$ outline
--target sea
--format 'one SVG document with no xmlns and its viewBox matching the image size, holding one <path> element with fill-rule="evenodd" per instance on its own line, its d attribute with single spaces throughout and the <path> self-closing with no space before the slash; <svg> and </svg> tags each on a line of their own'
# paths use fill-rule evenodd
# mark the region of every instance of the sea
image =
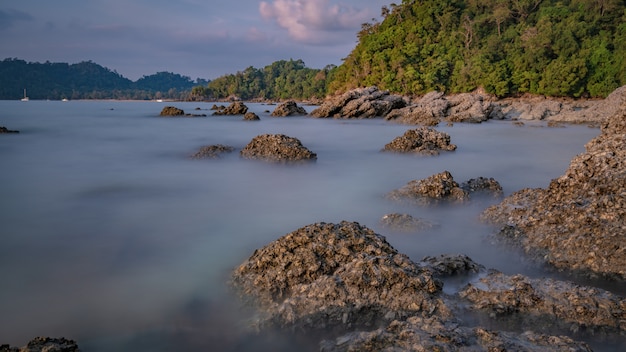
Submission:
<svg viewBox="0 0 626 352">
<path fill-rule="evenodd" d="M 485 196 L 461 205 L 420 206 L 393 202 L 384 195 L 410 182 L 448 170 L 459 183 L 478 177 L 494 177 L 502 186 L 506 196 L 522 188 L 547 187 L 550 180 L 563 174 L 574 156 L 584 151 L 584 144 L 599 134 L 599 128 L 580 125 L 550 127 L 544 122 L 491 121 L 480 124 L 441 124 L 435 129 L 448 133 L 458 150 L 430 157 L 382 152 L 383 146 L 413 127 L 379 119 L 319 119 L 306 116 L 271 117 L 275 104 L 245 103 L 261 121 L 244 121 L 242 116 L 211 116 L 213 103 L 136 101 L 30 101 L 0 101 L 0 125 L 21 133 L 0 135 L 0 344 L 22 346 L 36 336 L 66 337 L 77 341 L 83 352 L 118 351 L 316 351 L 314 342 L 282 332 L 253 337 L 245 333 L 250 313 L 241 309 L 228 283 L 231 271 L 261 247 L 298 228 L 320 222 L 356 221 L 385 236 L 390 244 L 416 261 L 444 253 L 464 253 L 483 266 L 511 274 L 521 273 L 533 277 L 557 277 L 561 275 L 529 263 L 517 251 L 492 243 L 493 228 L 478 221 L 481 211 L 500 200 Z M 268 133 L 293 136 L 318 156 L 315 163 L 284 165 L 244 159 L 238 154 L 255 136 Z M 382 216 L 392 213 L 406 214 L 438 224 L 433 229 L 419 232 L 395 232 L 381 226 Z M 216 144 L 232 146 L 236 151 L 215 159 L 191 159 L 201 147 Z M 159 117 L 160 110 L 168 104 L 205 117 Z M 315 106 L 303 105 L 310 112 Z"/>
</svg>

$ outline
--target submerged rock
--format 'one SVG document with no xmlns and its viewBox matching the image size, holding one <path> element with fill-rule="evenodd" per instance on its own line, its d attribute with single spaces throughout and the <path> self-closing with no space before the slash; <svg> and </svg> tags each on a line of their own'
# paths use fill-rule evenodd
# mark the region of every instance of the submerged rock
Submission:
<svg viewBox="0 0 626 352">
<path fill-rule="evenodd" d="M 503 190 L 499 182 L 492 178 L 478 177 L 467 181 L 462 183 L 460 187 L 469 193 L 486 193 L 498 197 L 503 195 Z"/>
<path fill-rule="evenodd" d="M 239 154 L 246 159 L 257 159 L 274 162 L 280 162 L 285 163 L 303 161 L 315 161 L 318 156 L 302 145 L 301 141 L 295 138 L 280 134 L 265 134 L 254 137 L 251 141 Z"/>
<path fill-rule="evenodd" d="M 458 202 L 463 202 L 469 200 L 469 193 L 462 189 L 454 179 L 448 170 L 421 180 L 413 180 L 401 188 L 388 193 L 386 197 L 393 200 L 404 200 L 421 204 L 430 204 L 443 201 Z"/>
<path fill-rule="evenodd" d="M 197 159 L 210 158 L 214 159 L 215 158 L 220 158 L 221 154 L 233 152 L 236 149 L 232 148 L 234 147 L 219 144 L 206 146 L 201 147 L 199 151 L 192 155 L 191 158 Z"/>
<path fill-rule="evenodd" d="M 423 219 L 415 218 L 408 214 L 391 213 L 393 214 L 387 214 L 382 217 L 380 221 L 380 225 L 384 227 L 395 231 L 406 232 L 414 232 L 421 231 L 434 228 L 438 225 Z"/>
<path fill-rule="evenodd" d="M 450 143 L 450 137 L 447 133 L 438 131 L 432 128 L 426 127 L 420 127 L 420 128 L 408 130 L 401 136 L 396 138 L 384 146 L 383 151 L 390 151 L 404 153 L 416 153 L 426 155 L 438 155 L 442 151 L 452 151 L 456 150 L 456 145 Z"/>
<path fill-rule="evenodd" d="M 7 128 L 3 126 L 0 126 L 0 134 L 9 133 L 19 133 L 19 131 L 15 130 L 10 130 Z"/>
<path fill-rule="evenodd" d="M 20 348 L 7 345 L 0 345 L 0 352 L 81 352 L 75 341 L 63 338 L 37 337 L 30 341 L 29 341 L 27 345 Z"/>
<path fill-rule="evenodd" d="M 311 116 L 322 118 L 332 117 L 337 118 L 368 118 L 384 116 L 391 111 L 406 106 L 406 103 L 402 97 L 397 95 L 392 95 L 387 91 L 381 91 L 375 86 L 356 89 L 345 93 L 339 96 L 327 100 L 319 107 L 311 112 Z"/>
<path fill-rule="evenodd" d="M 506 198 L 502 202 L 487 209 L 481 216 L 484 220 L 501 226 L 500 237 L 517 243 L 529 255 L 539 261 L 545 261 L 558 268 L 584 273 L 593 276 L 600 276 L 622 280 L 626 278 L 626 193 L 626 104 L 603 124 L 601 134 L 586 144 L 586 152 L 573 158 L 564 175 L 552 181 L 547 189 L 523 189 Z"/>
<path fill-rule="evenodd" d="M 302 107 L 298 106 L 296 102 L 291 100 L 283 103 L 276 107 L 276 108 L 271 114 L 271 116 L 282 117 L 297 115 L 305 115 L 307 114 L 306 110 Z"/>
<path fill-rule="evenodd" d="M 467 255 L 459 254 L 444 254 L 437 256 L 428 256 L 422 259 L 420 263 L 431 269 L 436 276 L 441 277 L 447 277 L 460 275 L 475 274 L 485 270 L 485 267 L 475 262 L 469 257 Z"/>
</svg>

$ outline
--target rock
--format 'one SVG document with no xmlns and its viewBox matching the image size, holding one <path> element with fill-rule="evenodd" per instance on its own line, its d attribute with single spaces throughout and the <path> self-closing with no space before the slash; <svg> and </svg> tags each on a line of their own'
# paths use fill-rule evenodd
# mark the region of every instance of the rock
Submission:
<svg viewBox="0 0 626 352">
<path fill-rule="evenodd" d="M 414 315 L 427 317 L 435 314 L 445 317 L 449 316 L 449 311 L 436 295 L 441 291 L 442 283 L 432 278 L 430 272 L 396 251 L 383 237 L 357 223 L 344 221 L 338 224 L 316 223 L 299 229 L 286 235 L 258 250 L 233 273 L 233 286 L 247 298 L 251 298 L 264 314 L 259 323 L 260 327 L 271 326 L 290 327 L 297 330 L 334 328 L 342 330 L 358 327 L 375 327 L 382 321 L 389 321 Z"/>
<path fill-rule="evenodd" d="M 244 103 L 239 101 L 234 101 L 236 102 L 231 103 L 228 107 L 221 109 L 218 110 L 213 113 L 213 115 L 245 115 L 248 110 L 248 108 Z"/>
<path fill-rule="evenodd" d="M 0 345 L 0 352 L 81 352 L 75 341 L 64 338 L 36 337 L 25 346 L 20 348 L 16 347 L 11 347 L 8 345 Z"/>
<path fill-rule="evenodd" d="M 572 102 L 566 109 L 562 109 L 559 113 L 546 117 L 550 121 L 564 122 L 571 123 L 600 123 L 617 113 L 621 106 L 626 105 L 626 86 L 618 88 L 602 100 L 583 102 Z"/>
<path fill-rule="evenodd" d="M 297 115 L 305 115 L 307 114 L 306 110 L 302 107 L 298 106 L 295 101 L 290 100 L 285 102 L 281 104 L 272 112 L 271 116 L 282 117 Z"/>
<path fill-rule="evenodd" d="M 326 100 L 322 105 L 311 112 L 311 116 L 322 118 L 330 117 L 339 118 L 368 118 L 384 116 L 391 111 L 406 106 L 406 103 L 401 96 L 392 95 L 387 91 L 380 91 L 377 87 L 373 86 L 372 87 L 356 89 L 345 93 L 337 97 Z"/>
<path fill-rule="evenodd" d="M 387 214 L 382 217 L 380 221 L 381 226 L 395 231 L 406 232 L 414 232 L 421 231 L 434 228 L 438 225 L 423 219 L 415 218 L 408 214 L 393 213 L 391 214 Z"/>
<path fill-rule="evenodd" d="M 493 107 L 487 96 L 476 93 L 465 93 L 447 97 L 450 104 L 447 114 L 446 121 L 451 122 L 474 123 L 480 123 L 486 121 L 491 118 Z"/>
<path fill-rule="evenodd" d="M 302 144 L 299 139 L 280 134 L 265 134 L 254 137 L 248 145 L 240 152 L 241 156 L 247 159 L 257 159 L 274 162 L 280 162 L 285 163 L 301 161 L 316 161 L 317 155 L 306 148 Z"/>
<path fill-rule="evenodd" d="M 476 274 L 485 270 L 485 267 L 475 262 L 469 257 L 467 255 L 459 254 L 444 254 L 446 255 L 432 256 L 428 256 L 422 259 L 420 263 L 430 268 L 437 277 L 446 277 L 471 274 Z"/>
<path fill-rule="evenodd" d="M 244 116 L 244 120 L 249 121 L 259 121 L 260 119 L 258 115 L 256 113 L 252 112 L 246 112 Z"/>
<path fill-rule="evenodd" d="M 471 179 L 462 183 L 460 187 L 464 190 L 469 193 L 485 193 L 490 194 L 496 197 L 499 197 L 503 195 L 503 190 L 500 183 L 493 178 L 477 177 L 479 178 Z"/>
<path fill-rule="evenodd" d="M 439 92 L 430 92 L 415 103 L 405 107 L 393 110 L 386 115 L 385 119 L 407 124 L 423 125 L 428 126 L 436 126 L 445 116 L 450 105 L 449 101 L 445 98 L 443 93 Z"/>
<path fill-rule="evenodd" d="M 626 279 L 626 229 L 624 225 L 626 217 L 626 160 L 626 104 L 603 124 L 601 134 L 586 144 L 586 152 L 573 158 L 564 175 L 551 181 L 547 189 L 525 189 L 514 193 L 498 204 L 488 208 L 482 215 L 482 219 L 502 227 L 499 236 L 509 242 L 513 239 L 532 258 L 549 263 L 559 269 L 621 280 Z"/>
<path fill-rule="evenodd" d="M 327 352 L 337 352 L 360 351 L 366 352 L 389 351 L 412 351 L 416 352 L 433 351 L 453 352 L 458 351 L 498 351 L 589 352 L 593 350 L 585 343 L 575 341 L 565 336 L 551 336 L 528 331 L 521 334 L 493 331 L 478 327 L 474 328 L 462 327 L 457 322 L 442 321 L 436 318 L 411 317 L 404 321 L 393 321 L 388 326 L 372 331 L 358 331 L 349 333 L 332 340 L 324 340 L 320 345 L 320 351 Z"/>
<path fill-rule="evenodd" d="M 233 147 L 232 147 L 219 144 L 206 146 L 201 147 L 199 151 L 192 155 L 191 158 L 197 159 L 210 158 L 214 159 L 216 158 L 220 158 L 221 154 L 228 153 L 235 151 Z"/>
<path fill-rule="evenodd" d="M 447 133 L 436 131 L 435 129 L 427 127 L 418 128 L 406 131 L 402 136 L 396 138 L 384 146 L 383 151 L 389 151 L 405 153 L 416 153 L 426 155 L 438 155 L 441 150 L 446 151 L 452 151 L 456 150 L 456 145 L 450 143 L 450 137 Z"/>
<path fill-rule="evenodd" d="M 564 329 L 586 329 L 590 332 L 605 332 L 626 331 L 626 300 L 609 292 L 596 288 L 576 285 L 572 283 L 550 279 L 531 279 L 522 275 L 509 276 L 493 270 L 489 275 L 481 278 L 476 282 L 468 284 L 458 295 L 472 303 L 472 309 L 487 310 L 494 317 L 498 316 L 515 314 L 517 318 L 522 320 L 523 328 L 540 329 L 558 326 Z"/>
<path fill-rule="evenodd" d="M 415 180 L 411 181 L 406 185 L 399 189 L 392 191 L 387 194 L 387 198 L 394 200 L 404 200 L 420 204 L 427 205 L 444 201 L 457 202 L 463 202 L 469 200 L 469 193 L 459 187 L 458 183 L 453 178 L 449 171 L 445 171 L 422 180 Z"/>
<path fill-rule="evenodd" d="M 18 133 L 20 132 L 16 130 L 10 130 L 7 128 L 3 126 L 0 126 L 0 134 Z"/>
<path fill-rule="evenodd" d="M 171 106 L 167 106 L 163 108 L 160 114 L 160 116 L 184 116 L 185 114 L 184 110 Z"/>
</svg>

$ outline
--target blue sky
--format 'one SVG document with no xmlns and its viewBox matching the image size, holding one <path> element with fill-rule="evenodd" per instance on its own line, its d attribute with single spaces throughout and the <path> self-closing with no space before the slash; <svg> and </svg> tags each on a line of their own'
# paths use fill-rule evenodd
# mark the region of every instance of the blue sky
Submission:
<svg viewBox="0 0 626 352">
<path fill-rule="evenodd" d="M 250 66 L 261 68 L 278 60 L 302 59 L 309 68 L 322 68 L 328 64 L 339 64 L 356 44 L 356 34 L 363 23 L 379 17 L 383 6 L 391 4 L 390 0 L 271 0 L 261 1 L 243 0 L 221 1 L 197 0 L 27 0 L 13 1 L 1 0 L 0 5 L 0 59 L 17 58 L 34 62 L 63 62 L 74 63 L 90 60 L 117 72 L 133 80 L 162 71 L 178 73 L 193 78 L 213 79 L 225 74 L 241 71 Z"/>
</svg>

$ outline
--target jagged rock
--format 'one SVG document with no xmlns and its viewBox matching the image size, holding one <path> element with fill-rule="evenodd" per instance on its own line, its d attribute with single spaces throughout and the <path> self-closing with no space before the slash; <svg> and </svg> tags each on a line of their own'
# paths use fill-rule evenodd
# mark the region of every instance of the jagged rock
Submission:
<svg viewBox="0 0 626 352">
<path fill-rule="evenodd" d="M 383 151 L 389 151 L 405 153 L 416 153 L 426 155 L 438 155 L 441 150 L 446 151 L 452 151 L 456 150 L 456 145 L 450 143 L 450 137 L 447 133 L 436 131 L 435 129 L 427 127 L 422 127 L 406 131 L 402 136 L 396 138 L 384 146 Z"/>
<path fill-rule="evenodd" d="M 470 301 L 473 309 L 487 310 L 494 316 L 509 315 L 514 314 L 525 321 L 525 328 L 541 329 L 541 325 L 547 326 L 560 326 L 564 328 L 577 330 L 581 328 L 589 330 L 609 332 L 620 331 L 626 331 L 626 300 L 607 291 L 600 289 L 576 285 L 572 283 L 550 279 L 531 279 L 522 275 L 509 276 L 493 270 L 489 275 L 481 278 L 476 282 L 468 284 L 458 295 Z"/>
<path fill-rule="evenodd" d="M 586 144 L 586 152 L 573 158 L 564 176 L 552 180 L 547 189 L 525 189 L 514 193 L 499 204 L 489 208 L 481 215 L 484 220 L 502 226 L 501 237 L 517 242 L 529 256 L 540 261 L 545 261 L 558 268 L 622 280 L 626 278 L 626 196 L 626 104 L 603 124 L 601 134 Z"/>
<path fill-rule="evenodd" d="M 311 112 L 311 116 L 322 118 L 330 117 L 339 118 L 368 118 L 384 116 L 391 111 L 406 106 L 406 103 L 401 96 L 392 95 L 387 91 L 381 91 L 375 86 L 357 89 L 345 93 L 337 97 L 326 100 L 322 105 Z"/>
<path fill-rule="evenodd" d="M 192 155 L 191 158 L 198 159 L 209 158 L 213 159 L 218 158 L 224 153 L 229 153 L 235 150 L 233 147 L 232 147 L 219 144 L 206 146 L 201 147 L 199 151 Z"/>
<path fill-rule="evenodd" d="M 75 341 L 63 338 L 37 337 L 30 341 L 29 341 L 27 345 L 20 348 L 7 345 L 0 345 L 0 352 L 81 352 Z"/>
<path fill-rule="evenodd" d="M 503 195 L 503 190 L 499 182 L 493 178 L 477 177 L 479 178 L 471 179 L 462 183 L 460 187 L 469 193 L 487 193 L 492 195 L 498 197 Z"/>
<path fill-rule="evenodd" d="M 434 228 L 438 225 L 423 219 L 415 218 L 408 214 L 393 213 L 391 214 L 387 214 L 382 217 L 380 221 L 381 226 L 395 231 L 406 232 L 415 232 Z"/>
<path fill-rule="evenodd" d="M 424 96 L 415 103 L 405 107 L 393 110 L 386 115 L 385 119 L 407 124 L 423 125 L 428 126 L 436 126 L 445 116 L 450 105 L 449 101 L 445 98 L 443 93 L 439 92 L 430 92 Z"/>
<path fill-rule="evenodd" d="M 450 104 L 447 114 L 446 121 L 451 122 L 474 123 L 480 123 L 490 119 L 493 108 L 491 101 L 485 95 L 474 93 L 465 93 L 447 97 Z"/>
<path fill-rule="evenodd" d="M 15 130 L 10 130 L 7 128 L 3 126 L 0 126 L 0 134 L 2 134 L 7 133 L 5 134 L 12 133 L 19 133 L 19 131 Z"/>
<path fill-rule="evenodd" d="M 267 161 L 287 163 L 301 161 L 315 161 L 318 156 L 302 145 L 301 141 L 295 138 L 280 134 L 265 134 L 254 137 L 251 141 L 239 154 L 246 159 L 258 159 Z"/>
<path fill-rule="evenodd" d="M 184 116 L 185 114 L 184 110 L 171 106 L 165 106 L 160 113 L 160 116 Z"/>
<path fill-rule="evenodd" d="M 221 109 L 218 110 L 213 113 L 213 115 L 245 115 L 248 110 L 248 108 L 244 103 L 239 101 L 234 101 L 236 102 L 231 103 L 228 107 Z"/>
<path fill-rule="evenodd" d="M 307 114 L 306 110 L 302 107 L 298 106 L 295 101 L 290 100 L 283 103 L 278 106 L 271 114 L 271 116 L 282 117 L 297 115 L 305 115 Z"/>
<path fill-rule="evenodd" d="M 256 113 L 252 112 L 246 112 L 244 116 L 244 120 L 249 121 L 256 121 L 260 120 L 259 116 Z"/>
<path fill-rule="evenodd" d="M 332 340 L 324 340 L 320 345 L 320 351 L 327 352 L 338 352 L 359 351 L 366 352 L 389 351 L 412 351 L 416 352 L 431 351 L 453 352 L 458 351 L 493 351 L 556 352 L 589 352 L 593 350 L 585 343 L 575 341 L 565 336 L 554 336 L 539 334 L 529 331 L 521 334 L 493 331 L 482 328 L 472 328 L 462 327 L 455 321 L 443 321 L 435 317 L 411 317 L 404 321 L 394 321 L 387 326 L 373 331 L 358 331 L 349 333 Z"/>
<path fill-rule="evenodd" d="M 476 274 L 485 270 L 485 267 L 475 262 L 469 257 L 467 255 L 459 254 L 444 254 L 437 256 L 428 256 L 422 259 L 420 263 L 430 268 L 437 277 L 446 277 L 459 275 Z"/>
<path fill-rule="evenodd" d="M 453 178 L 448 170 L 421 180 L 413 180 L 401 188 L 390 192 L 386 195 L 388 199 L 397 200 L 404 200 L 426 205 L 443 201 L 462 202 L 469 200 L 469 193 L 459 187 L 458 183 Z"/>
<path fill-rule="evenodd" d="M 450 312 L 436 295 L 441 291 L 442 284 L 431 276 L 430 271 L 419 266 L 404 255 L 400 254 L 381 236 L 355 222 L 344 221 L 338 224 L 316 223 L 299 229 L 286 235 L 258 250 L 233 273 L 233 286 L 247 298 L 251 298 L 264 314 L 258 325 L 289 327 L 300 329 L 320 329 L 332 327 L 342 330 L 357 327 L 376 327 L 380 322 L 413 316 L 431 316 L 435 314 L 447 318 Z"/>
</svg>

